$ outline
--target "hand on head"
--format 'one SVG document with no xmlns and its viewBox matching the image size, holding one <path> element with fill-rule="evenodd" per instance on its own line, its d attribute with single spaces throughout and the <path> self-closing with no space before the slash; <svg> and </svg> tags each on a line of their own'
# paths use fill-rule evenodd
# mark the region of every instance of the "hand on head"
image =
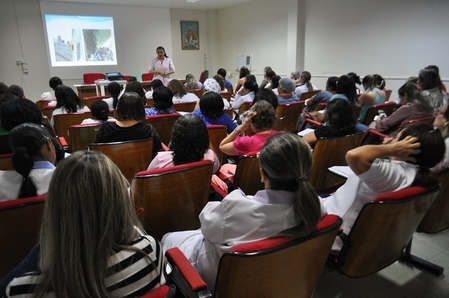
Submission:
<svg viewBox="0 0 449 298">
<path fill-rule="evenodd" d="M 392 146 L 394 146 L 394 157 L 395 157 L 401 160 L 408 161 L 415 163 L 417 163 L 416 162 L 415 158 L 414 158 L 409 155 L 414 155 L 420 153 L 421 151 L 420 149 L 421 143 L 419 142 L 417 137 L 410 136 L 406 136 L 405 138 L 397 142 L 397 138 L 391 142 Z"/>
</svg>

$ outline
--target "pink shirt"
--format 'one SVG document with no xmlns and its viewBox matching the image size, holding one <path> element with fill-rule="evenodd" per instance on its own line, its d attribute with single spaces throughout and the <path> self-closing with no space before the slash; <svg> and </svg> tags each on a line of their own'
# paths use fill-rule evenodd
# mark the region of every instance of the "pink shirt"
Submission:
<svg viewBox="0 0 449 298">
<path fill-rule="evenodd" d="M 175 72 L 175 68 L 173 63 L 171 59 L 170 58 L 166 58 L 161 62 L 157 57 L 153 59 L 152 59 L 149 66 L 149 70 L 155 70 L 167 72 L 171 70 Z M 163 83 L 166 86 L 170 80 L 170 75 L 167 75 L 163 76 L 159 74 L 154 74 L 153 80 L 154 79 L 160 79 Z"/>
<path fill-rule="evenodd" d="M 273 135 L 277 133 L 278 132 L 274 130 L 270 130 L 270 133 L 266 134 L 256 134 L 252 136 L 241 136 L 234 140 L 233 144 L 234 148 L 239 156 L 247 154 L 253 152 L 259 152 L 262 148 L 268 138 Z"/>
<path fill-rule="evenodd" d="M 147 169 L 147 170 L 164 168 L 174 166 L 173 159 L 173 151 L 160 151 L 156 156 L 151 162 Z M 215 173 L 219 170 L 220 166 L 220 163 L 216 155 L 213 150 L 209 149 L 208 149 L 204 155 L 203 159 L 207 159 L 212 161 L 214 162 L 213 169 L 213 173 Z"/>
</svg>

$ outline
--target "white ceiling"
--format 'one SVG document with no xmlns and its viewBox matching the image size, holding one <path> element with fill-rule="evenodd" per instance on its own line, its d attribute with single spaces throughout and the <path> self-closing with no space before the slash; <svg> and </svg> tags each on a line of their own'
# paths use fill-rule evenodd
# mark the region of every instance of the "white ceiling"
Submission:
<svg viewBox="0 0 449 298">
<path fill-rule="evenodd" d="M 168 8 L 186 9 L 201 10 L 208 10 L 219 9 L 232 6 L 243 3 L 251 1 L 252 0 L 199 0 L 194 3 L 188 3 L 187 0 L 45 0 L 51 2 L 65 2 L 84 3 L 105 4 L 122 5 L 145 6 Z"/>
</svg>

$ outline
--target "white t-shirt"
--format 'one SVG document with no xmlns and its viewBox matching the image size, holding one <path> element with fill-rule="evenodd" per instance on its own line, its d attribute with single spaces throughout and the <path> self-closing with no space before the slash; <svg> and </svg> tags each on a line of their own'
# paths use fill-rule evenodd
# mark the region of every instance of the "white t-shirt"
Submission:
<svg viewBox="0 0 449 298">
<path fill-rule="evenodd" d="M 338 189 L 333 195 L 322 199 L 325 211 L 329 214 L 335 214 L 340 216 L 343 220 L 342 228 L 345 234 L 349 233 L 359 213 L 364 205 L 368 203 L 378 195 L 384 193 L 399 190 L 411 186 L 419 169 L 417 165 L 401 161 L 391 161 L 388 159 L 381 159 L 377 158 L 372 164 L 369 170 L 359 175 L 355 175 L 349 176 L 345 184 Z M 342 243 L 341 239 L 337 237 L 332 249 L 338 251 L 342 248 Z"/>
<path fill-rule="evenodd" d="M 56 115 L 63 114 L 67 114 L 67 112 L 65 108 L 63 107 L 59 108 L 58 108 L 53 111 L 51 119 L 51 124 L 54 125 L 54 116 Z M 77 113 L 83 113 L 90 112 L 90 109 L 86 106 L 83 107 L 83 108 L 77 111 Z"/>
<path fill-rule="evenodd" d="M 174 104 L 175 103 L 190 102 L 195 101 L 195 102 L 199 101 L 199 100 L 198 96 L 193 93 L 187 92 L 183 97 L 173 96 L 172 100 Z"/>
<path fill-rule="evenodd" d="M 302 94 L 310 91 L 308 90 L 307 85 L 303 84 L 305 85 L 303 85 L 296 87 L 295 92 L 299 99 L 300 99 Z M 312 86 L 313 90 L 317 90 L 317 89 L 312 83 Z"/>
</svg>

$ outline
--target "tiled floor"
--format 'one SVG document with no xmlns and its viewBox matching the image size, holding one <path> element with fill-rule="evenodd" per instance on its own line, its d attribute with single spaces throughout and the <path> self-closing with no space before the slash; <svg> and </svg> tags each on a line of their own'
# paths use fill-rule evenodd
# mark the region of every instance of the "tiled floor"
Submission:
<svg viewBox="0 0 449 298">
<path fill-rule="evenodd" d="M 389 298 L 449 298 L 449 229 L 444 231 L 433 235 L 421 233 L 415 233 L 413 240 L 412 253 L 413 254 L 438 265 L 444 267 L 444 273 L 438 277 L 410 266 L 402 262 L 396 262 L 383 270 L 368 277 L 356 279 L 347 277 L 335 272 L 324 271 L 312 298 L 372 298 L 376 297 Z"/>
</svg>

